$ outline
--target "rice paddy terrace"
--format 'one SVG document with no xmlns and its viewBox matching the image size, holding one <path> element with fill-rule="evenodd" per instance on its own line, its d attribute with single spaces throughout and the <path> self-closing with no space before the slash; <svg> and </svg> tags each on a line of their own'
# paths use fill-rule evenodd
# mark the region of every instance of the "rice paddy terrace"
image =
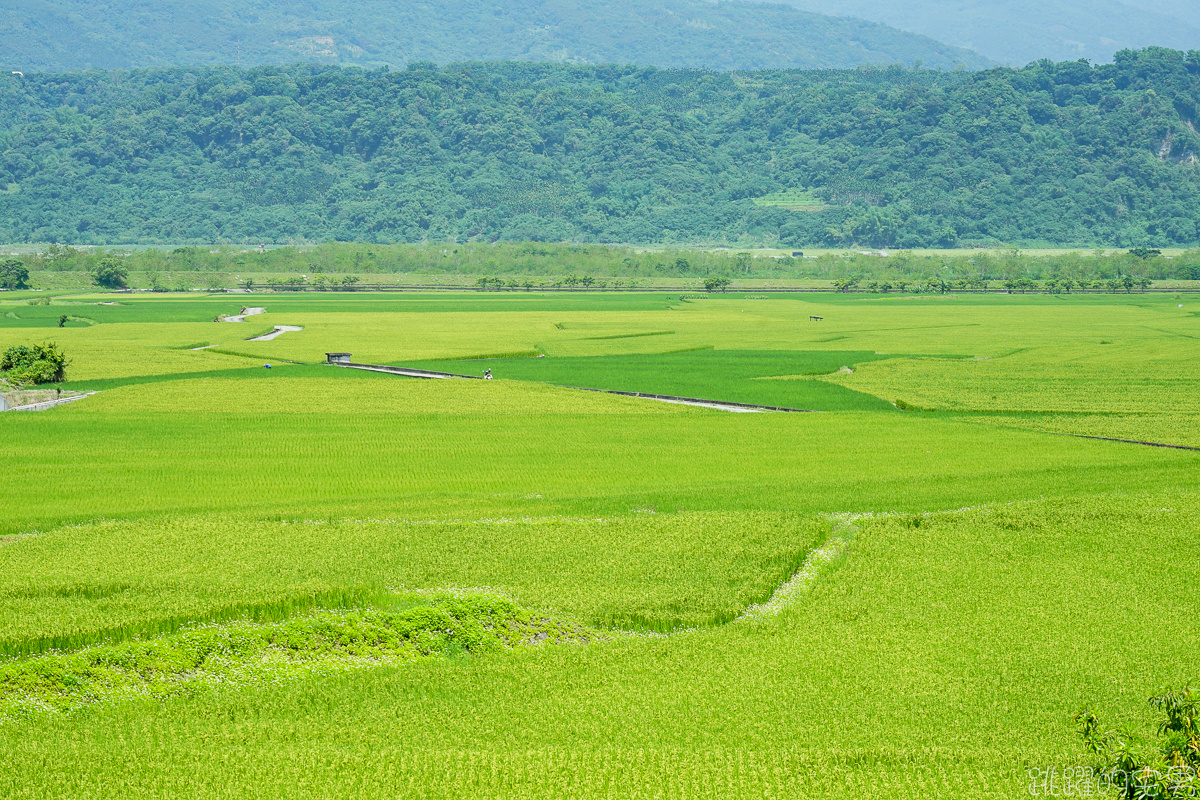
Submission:
<svg viewBox="0 0 1200 800">
<path fill-rule="evenodd" d="M 1080 438 L 1088 435 L 1200 448 L 1200 306 L 1168 295 L 681 297 L 658 295 L 254 295 L 264 312 L 234 323 L 247 298 L 228 295 L 39 295 L 0 293 L 0 347 L 55 341 L 71 359 L 63 391 L 96 394 L 43 412 L 0 414 L 0 746 L 0 794 L 6 797 L 915 797 L 1011 798 L 1041 791 L 1029 775 L 1092 765 L 1071 717 L 1082 708 L 1152 735 L 1151 693 L 1200 678 L 1197 452 Z M 352 352 L 355 361 L 474 375 L 490 370 L 495 380 L 424 381 L 325 365 L 325 352 Z M 650 393 L 812 410 L 812 414 L 738 414 L 578 389 Z"/>
</svg>

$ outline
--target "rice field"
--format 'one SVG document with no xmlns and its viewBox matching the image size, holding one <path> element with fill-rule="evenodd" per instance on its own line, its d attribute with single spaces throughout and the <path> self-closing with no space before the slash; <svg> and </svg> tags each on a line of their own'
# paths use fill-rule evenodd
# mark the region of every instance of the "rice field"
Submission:
<svg viewBox="0 0 1200 800">
<path fill-rule="evenodd" d="M 1198 453 L 1074 437 L 1081 435 L 1196 445 L 1197 307 L 1171 297 L 667 297 L 648 295 L 475 295 L 131 297 L 117 308 L 74 294 L 0 318 L 0 347 L 55 340 L 71 359 L 65 386 L 100 393 L 45 413 L 0 413 L 0 796 L 16 798 L 206 797 L 521 798 L 931 797 L 1006 798 L 1031 795 L 1030 771 L 1091 765 L 1071 718 L 1085 706 L 1129 729 L 1150 729 L 1149 695 L 1200 680 Z M 327 351 L 352 351 L 355 360 L 495 375 L 494 381 L 423 381 L 324 366 Z M 811 408 L 812 414 L 739 414 L 578 390 L 574 386 Z M 245 304 L 268 309 L 244 323 L 213 322 Z M 304 327 L 268 342 L 244 341 L 278 324 Z M 56 328 L 67 308 L 90 322 Z"/>
<path fill-rule="evenodd" d="M 701 350 L 672 353 L 548 358 L 513 358 L 478 360 L 411 362 L 402 366 L 459 374 L 479 375 L 484 368 L 490 370 L 494 378 L 548 383 L 557 385 L 645 393 L 818 411 L 853 410 L 891 411 L 892 407 L 887 401 L 815 378 L 888 356 L 864 351 L 789 351 Z"/>
</svg>

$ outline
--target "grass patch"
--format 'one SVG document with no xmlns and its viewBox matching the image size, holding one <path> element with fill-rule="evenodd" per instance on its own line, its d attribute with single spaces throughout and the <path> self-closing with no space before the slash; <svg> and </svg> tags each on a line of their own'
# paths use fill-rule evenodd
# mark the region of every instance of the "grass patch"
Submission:
<svg viewBox="0 0 1200 800">
<path fill-rule="evenodd" d="M 782 208 L 787 210 L 806 211 L 819 211 L 827 206 L 809 190 L 803 189 L 788 189 L 774 192 L 752 200 L 754 204 L 761 207 L 767 207 Z"/>
</svg>

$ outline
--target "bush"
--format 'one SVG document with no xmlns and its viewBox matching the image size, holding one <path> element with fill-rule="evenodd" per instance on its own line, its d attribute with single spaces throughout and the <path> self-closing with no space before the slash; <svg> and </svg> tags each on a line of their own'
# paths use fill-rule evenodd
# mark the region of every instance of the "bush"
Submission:
<svg viewBox="0 0 1200 800">
<path fill-rule="evenodd" d="M 65 377 L 65 369 L 68 363 L 67 359 L 53 342 L 40 345 L 9 347 L 0 358 L 0 375 L 7 381 L 16 385 L 40 384 L 62 382 Z"/>
<path fill-rule="evenodd" d="M 28 288 L 28 282 L 29 274 L 28 270 L 20 260 L 14 259 L 7 259 L 0 262 L 0 287 L 10 290 Z"/>
<path fill-rule="evenodd" d="M 1100 773 L 1103 784 L 1117 790 L 1118 796 L 1126 798 L 1158 798 L 1169 800 L 1200 797 L 1200 699 L 1192 688 L 1188 687 L 1178 692 L 1166 691 L 1148 701 L 1166 717 L 1158 726 L 1159 741 L 1150 745 L 1137 746 L 1135 736 L 1128 732 L 1102 731 L 1099 720 L 1092 712 L 1084 711 L 1074 717 L 1088 748 L 1103 759 Z"/>
<path fill-rule="evenodd" d="M 93 271 L 93 279 L 96 284 L 103 287 L 115 289 L 126 288 L 128 275 L 126 268 L 115 258 L 105 258 L 98 262 Z"/>
</svg>

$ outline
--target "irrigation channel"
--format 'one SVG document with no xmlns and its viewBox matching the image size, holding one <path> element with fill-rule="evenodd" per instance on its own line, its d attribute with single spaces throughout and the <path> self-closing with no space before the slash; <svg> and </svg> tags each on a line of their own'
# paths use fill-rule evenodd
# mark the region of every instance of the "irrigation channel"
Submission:
<svg viewBox="0 0 1200 800">
<path fill-rule="evenodd" d="M 276 325 L 271 332 L 244 340 L 252 342 L 272 341 L 287 332 L 298 332 L 304 330 L 301 326 Z M 244 322 L 247 317 L 265 314 L 267 309 L 261 307 L 248 307 L 243 309 L 239 315 L 221 317 L 220 321 L 237 323 Z M 196 351 L 218 347 L 221 345 L 208 345 L 202 347 L 190 348 Z"/>
<path fill-rule="evenodd" d="M 75 395 L 23 405 L 10 406 L 1 394 L 0 397 L 0 411 L 43 411 L 57 406 L 75 402 L 96 394 L 95 390 Z"/>
<path fill-rule="evenodd" d="M 258 315 L 264 314 L 267 309 L 260 307 L 252 307 L 248 308 L 243 308 L 241 314 L 232 316 L 227 316 L 222 318 L 222 321 L 229 322 L 244 322 L 247 316 Z"/>
<path fill-rule="evenodd" d="M 784 412 L 793 413 L 821 413 L 811 410 L 760 405 L 656 394 L 570 386 L 560 386 L 560 388 L 602 393 L 653 400 L 670 403 L 710 408 L 738 413 Z M 361 364 L 343 361 L 330 361 L 335 366 L 370 371 L 422 379 L 457 379 L 484 380 L 480 376 L 441 372 L 383 365 Z"/>
<path fill-rule="evenodd" d="M 303 330 L 303 327 L 297 326 L 277 325 L 270 333 L 255 337 L 250 338 L 246 340 L 251 342 L 272 341 L 281 335 L 288 332 L 298 332 Z"/>
</svg>

